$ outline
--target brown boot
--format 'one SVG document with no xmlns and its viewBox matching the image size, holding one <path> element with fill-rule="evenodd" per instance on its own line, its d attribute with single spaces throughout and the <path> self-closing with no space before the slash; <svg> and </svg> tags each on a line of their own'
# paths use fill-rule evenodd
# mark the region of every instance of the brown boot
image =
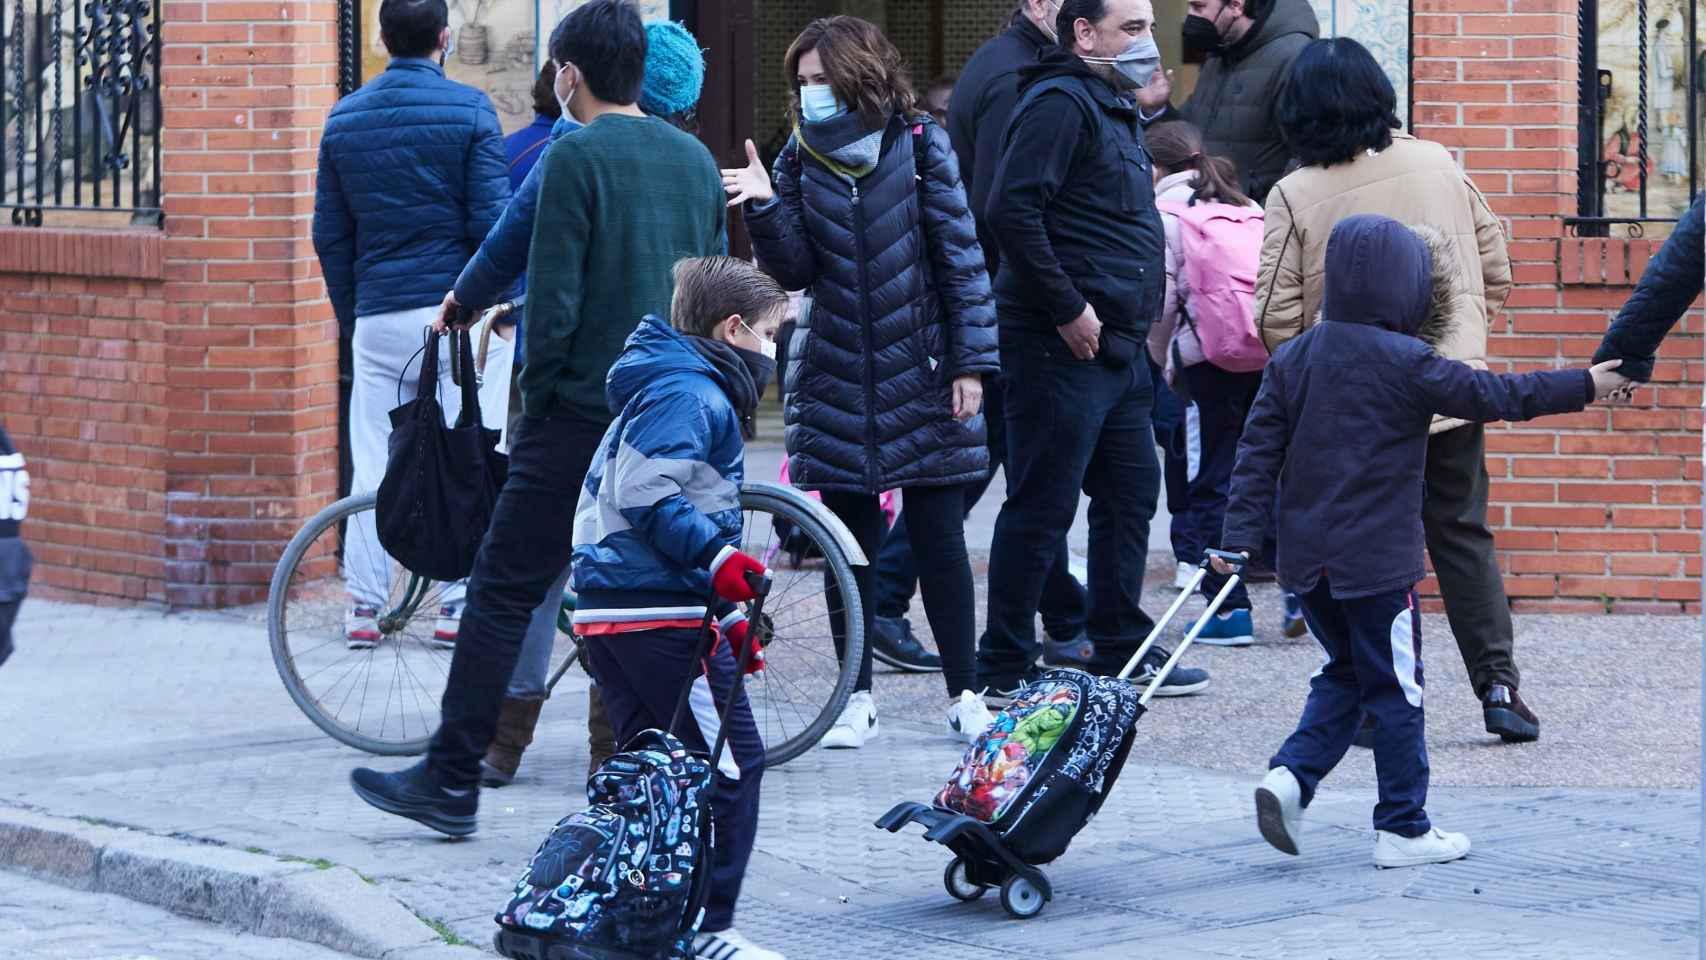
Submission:
<svg viewBox="0 0 1706 960">
<path fill-rule="evenodd" d="M 590 754 L 588 773 L 589 778 L 607 760 L 616 752 L 615 734 L 608 718 L 602 698 L 596 685 L 591 685 L 589 689 L 588 741 Z"/>
<path fill-rule="evenodd" d="M 532 742 L 535 728 L 544 699 L 518 699 L 505 696 L 502 704 L 494 738 L 481 765 L 481 785 L 488 787 L 502 787 L 511 783 L 519 767 L 523 753 Z"/>
</svg>

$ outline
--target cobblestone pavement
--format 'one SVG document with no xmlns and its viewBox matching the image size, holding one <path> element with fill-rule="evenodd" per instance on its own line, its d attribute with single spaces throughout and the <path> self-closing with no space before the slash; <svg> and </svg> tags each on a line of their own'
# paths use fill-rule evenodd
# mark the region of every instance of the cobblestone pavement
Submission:
<svg viewBox="0 0 1706 960">
<path fill-rule="evenodd" d="M 0 873 L 0 956 L 20 960 L 338 960 L 348 955 L 294 941 L 234 934 L 208 923 L 185 918 L 117 896 L 84 893 L 10 874 Z"/>
<path fill-rule="evenodd" d="M 889 836 L 870 825 L 892 802 L 930 797 L 959 755 L 933 714 L 910 721 L 895 677 L 878 681 L 886 710 L 883 737 L 860 752 L 813 752 L 766 775 L 758 848 L 742 902 L 741 929 L 795 957 L 964 958 L 967 946 L 1002 955 L 1211 957 L 1432 958 L 1472 952 L 1511 958 L 1682 958 L 1696 955 L 1700 809 L 1692 789 L 1563 789 L 1578 777 L 1566 748 L 1551 771 L 1536 763 L 1514 782 L 1494 779 L 1500 764 L 1481 770 L 1484 786 L 1441 786 L 1429 806 L 1439 824 L 1471 834 L 1476 852 L 1461 864 L 1385 873 L 1372 869 L 1365 757 L 1328 782 L 1309 814 L 1304 856 L 1286 859 L 1255 836 L 1249 798 L 1260 763 L 1202 769 L 1215 752 L 1169 740 L 1180 723 L 1221 724 L 1228 757 L 1265 755 L 1292 720 L 1259 729 L 1237 714 L 1263 695 L 1296 699 L 1308 668 L 1273 659 L 1267 689 L 1240 693 L 1225 681 L 1215 696 L 1159 702 L 1141 724 L 1139 745 L 1103 812 L 1049 870 L 1057 898 L 1032 922 L 1008 921 L 992 895 L 969 905 L 951 900 L 940 887 L 946 852 L 909 832 Z M 455 843 L 367 808 L 347 789 L 347 771 L 361 763 L 394 769 L 407 761 L 371 759 L 326 739 L 297 712 L 276 677 L 256 612 L 173 614 L 29 602 L 21 619 L 18 655 L 0 673 L 0 698 L 9 721 L 0 725 L 0 801 L 275 853 L 332 860 L 372 877 L 416 910 L 477 943 L 489 942 L 492 915 L 547 826 L 579 804 L 577 781 L 584 767 L 584 683 L 573 670 L 549 705 L 518 785 L 483 796 L 479 837 Z M 1638 631 L 1593 664 L 1595 707 L 1605 715 L 1644 691 L 1623 686 L 1644 636 Z M 1680 768 L 1696 728 L 1691 716 L 1672 718 L 1675 743 L 1656 740 L 1596 775 L 1608 786 L 1635 776 L 1651 756 Z M 1553 718 L 1542 748 L 1599 736 L 1637 738 L 1593 725 L 1591 711 L 1578 726 Z M 1692 710 L 1699 696 L 1679 667 L 1668 705 Z M 1631 620 L 1588 618 L 1568 621 L 1576 634 L 1604 634 Z M 1273 648 L 1225 652 L 1259 664 Z M 1463 749 L 1506 754 L 1471 737 Z"/>
</svg>

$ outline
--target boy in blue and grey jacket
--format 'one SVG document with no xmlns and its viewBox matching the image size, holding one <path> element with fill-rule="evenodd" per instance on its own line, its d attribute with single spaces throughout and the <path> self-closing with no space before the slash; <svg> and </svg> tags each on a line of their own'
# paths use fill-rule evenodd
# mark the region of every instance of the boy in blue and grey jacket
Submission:
<svg viewBox="0 0 1706 960">
<path fill-rule="evenodd" d="M 690 749 L 708 750 L 724 722 L 729 726 L 728 750 L 721 759 L 710 798 L 716 841 L 699 955 L 759 960 L 780 955 L 752 946 L 732 930 L 734 909 L 755 835 L 764 749 L 750 705 L 744 696 L 730 705 L 737 664 L 734 651 L 749 641 L 739 604 L 754 597 L 745 575 L 764 571 L 762 563 L 736 549 L 744 527 L 739 495 L 744 473 L 744 441 L 751 436 L 754 410 L 774 367 L 773 335 L 788 300 L 776 283 L 745 261 L 715 255 L 676 264 L 670 322 L 649 315 L 637 326 L 607 376 L 606 395 L 614 421 L 589 469 L 575 514 L 572 583 L 579 600 L 574 619 L 619 746 L 647 728 L 667 728 L 682 687 L 693 676 L 692 721 L 676 733 Z M 716 614 L 724 639 L 704 662 L 693 662 L 708 604 Z"/>
<path fill-rule="evenodd" d="M 1518 420 L 1576 411 L 1623 384 L 1615 361 L 1586 369 L 1499 376 L 1443 357 L 1434 351 L 1459 266 L 1449 239 L 1381 216 L 1347 217 L 1332 230 L 1327 249 L 1323 321 L 1277 350 L 1270 362 L 1240 442 L 1222 543 L 1226 550 L 1250 555 L 1260 548 L 1277 498 L 1278 572 L 1282 587 L 1299 595 L 1311 631 L 1326 649 L 1328 661 L 1312 678 L 1300 725 L 1270 762 L 1270 770 L 1256 794 L 1258 825 L 1265 839 L 1287 854 L 1297 854 L 1300 820 L 1320 781 L 1347 752 L 1364 713 L 1373 718 L 1379 801 L 1374 810 L 1376 866 L 1395 867 L 1454 860 L 1469 853 L 1469 838 L 1433 828 L 1424 809 L 1429 775 L 1424 735 L 1420 621 L 1414 586 L 1424 577 L 1422 516 L 1423 476 L 1430 418 L 1436 414 L 1473 421 Z"/>
</svg>

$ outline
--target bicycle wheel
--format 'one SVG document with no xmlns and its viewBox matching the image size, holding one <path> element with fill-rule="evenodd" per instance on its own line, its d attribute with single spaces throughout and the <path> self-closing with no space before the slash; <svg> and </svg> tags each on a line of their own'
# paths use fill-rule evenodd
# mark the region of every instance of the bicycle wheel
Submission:
<svg viewBox="0 0 1706 960">
<path fill-rule="evenodd" d="M 741 493 L 744 527 L 740 549 L 770 566 L 774 580 L 763 613 L 767 634 L 764 669 L 751 676 L 745 686 L 766 751 L 766 767 L 778 766 L 816 745 L 843 710 L 854 688 L 865 644 L 861 597 L 853 574 L 853 561 L 826 524 L 839 523 L 827 510 L 771 484 L 746 484 Z M 792 525 L 812 543 L 814 558 L 792 568 L 776 564 L 775 557 L 782 548 L 776 529 L 779 520 Z M 838 656 L 835 635 L 843 635 L 842 653 Z M 832 599 L 831 583 L 840 597 Z"/>
<path fill-rule="evenodd" d="M 274 571 L 267 608 L 269 636 L 276 669 L 293 699 L 313 723 L 337 740 L 361 750 L 382 755 L 412 755 L 424 752 L 440 718 L 439 707 L 450 669 L 451 645 L 433 639 L 440 606 L 460 602 L 461 585 L 426 580 L 409 572 L 378 548 L 374 492 L 343 498 L 320 511 L 291 539 Z M 346 615 L 356 605 L 376 608 L 379 639 L 366 648 L 353 649 L 346 632 Z"/>
</svg>

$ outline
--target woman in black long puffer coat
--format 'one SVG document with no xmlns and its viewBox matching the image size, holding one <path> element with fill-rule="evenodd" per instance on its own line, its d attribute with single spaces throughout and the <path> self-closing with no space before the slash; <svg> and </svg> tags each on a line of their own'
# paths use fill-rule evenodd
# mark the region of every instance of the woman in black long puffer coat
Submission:
<svg viewBox="0 0 1706 960">
<path fill-rule="evenodd" d="M 951 730 L 970 739 L 991 719 L 973 690 L 975 629 L 972 578 L 963 529 L 964 485 L 988 471 L 980 380 L 999 371 L 993 298 L 949 138 L 927 115 L 919 112 L 898 53 L 875 25 L 842 15 L 809 23 L 785 56 L 785 69 L 794 88 L 795 133 L 777 160 L 773 185 L 749 141 L 747 168 L 723 171 L 732 204 L 741 203 L 760 265 L 788 289 L 809 288 L 815 306 L 792 337 L 784 417 L 790 475 L 795 485 L 819 492 L 874 561 L 886 529 L 877 499 L 881 491 L 899 487 L 919 564 L 922 601 L 943 662 Z M 868 643 L 853 699 L 823 741 L 827 747 L 859 747 L 879 729 L 871 695 L 871 655 Z M 856 567 L 869 638 L 875 602 L 874 566 Z"/>
</svg>

